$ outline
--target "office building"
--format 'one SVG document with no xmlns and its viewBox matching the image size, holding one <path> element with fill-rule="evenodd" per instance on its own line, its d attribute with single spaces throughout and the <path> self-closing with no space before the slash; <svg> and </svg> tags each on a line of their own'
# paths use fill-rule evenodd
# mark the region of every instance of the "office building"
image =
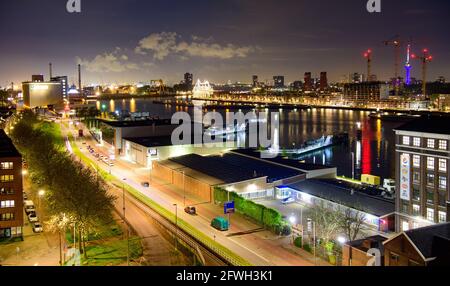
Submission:
<svg viewBox="0 0 450 286">
<path fill-rule="evenodd" d="M 42 75 L 32 75 L 32 82 L 44 82 L 44 76 Z"/>
<path fill-rule="evenodd" d="M 60 104 L 63 100 L 63 90 L 62 86 L 60 82 L 23 82 L 22 86 L 24 105 L 29 108 L 42 107 L 47 107 L 53 105 Z"/>
<path fill-rule="evenodd" d="M 311 72 L 306 72 L 304 76 L 304 91 L 312 91 L 313 85 L 312 79 L 312 75 Z"/>
<path fill-rule="evenodd" d="M 389 98 L 389 85 L 384 83 L 378 82 L 364 82 L 360 83 L 356 83 L 344 84 L 344 97 L 346 100 L 361 101 L 366 102 L 370 101 L 374 101 L 385 100 Z"/>
<path fill-rule="evenodd" d="M 273 77 L 274 83 L 274 88 L 284 88 L 285 86 L 285 80 L 284 76 L 275 76 Z"/>
<path fill-rule="evenodd" d="M 0 238 L 20 237 L 22 236 L 23 220 L 23 194 L 22 171 L 22 157 L 13 144 L 10 138 L 5 134 L 4 130 L 0 129 Z"/>
<path fill-rule="evenodd" d="M 52 77 L 50 81 L 53 82 L 57 82 L 61 83 L 63 99 L 67 99 L 69 89 L 68 82 L 68 77 L 66 76 L 59 76 L 55 77 Z"/>
<path fill-rule="evenodd" d="M 257 75 L 253 75 L 252 78 L 252 87 L 254 88 L 258 87 L 259 83 L 258 85 L 258 77 Z"/>
<path fill-rule="evenodd" d="M 187 89 L 190 90 L 192 90 L 193 86 L 193 74 L 191 73 L 185 73 L 184 78 L 184 84 L 185 84 Z"/>
<path fill-rule="evenodd" d="M 441 223 L 449 221 L 448 213 L 450 208 L 449 187 L 450 174 L 449 170 L 450 152 L 450 129 L 448 117 L 422 117 L 395 129 L 396 143 L 396 184 L 398 189 L 396 197 L 396 232 L 404 231 L 437 223 Z"/>
<path fill-rule="evenodd" d="M 328 89 L 328 85 L 327 72 L 321 72 L 320 77 L 320 91 L 324 91 Z"/>
</svg>

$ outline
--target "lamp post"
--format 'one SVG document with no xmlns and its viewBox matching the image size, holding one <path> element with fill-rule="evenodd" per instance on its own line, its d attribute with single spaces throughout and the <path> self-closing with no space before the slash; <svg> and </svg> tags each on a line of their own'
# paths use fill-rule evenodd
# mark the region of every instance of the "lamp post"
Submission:
<svg viewBox="0 0 450 286">
<path fill-rule="evenodd" d="M 39 209 L 41 212 L 41 199 L 45 194 L 45 190 L 39 190 L 38 193 L 38 197 Z"/>
<path fill-rule="evenodd" d="M 183 206 L 186 206 L 186 194 L 185 179 L 185 171 L 182 172 L 183 176 Z"/>
<path fill-rule="evenodd" d="M 126 178 L 123 178 L 122 181 L 122 187 L 123 195 L 122 193 L 123 205 L 123 220 L 124 224 L 126 224 L 127 228 L 127 266 L 130 266 L 130 245 L 129 241 L 130 235 L 130 231 L 128 223 L 126 223 L 126 214 L 125 199 L 125 184 Z"/>
<path fill-rule="evenodd" d="M 175 223 L 176 227 L 175 234 L 175 249 L 177 252 L 177 248 L 178 232 L 178 221 L 177 208 L 177 204 L 173 204 L 173 205 L 175 208 Z"/>
</svg>

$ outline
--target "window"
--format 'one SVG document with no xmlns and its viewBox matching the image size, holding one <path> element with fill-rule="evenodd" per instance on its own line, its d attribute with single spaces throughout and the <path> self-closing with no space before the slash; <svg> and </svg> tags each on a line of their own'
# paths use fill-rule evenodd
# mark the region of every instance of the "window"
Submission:
<svg viewBox="0 0 450 286">
<path fill-rule="evenodd" d="M 413 145 L 416 147 L 420 147 L 421 145 L 421 139 L 417 137 L 414 137 L 413 140 Z"/>
<path fill-rule="evenodd" d="M 434 202 L 434 193 L 433 191 L 429 191 L 428 189 L 427 194 L 427 203 L 429 204 L 433 204 Z"/>
<path fill-rule="evenodd" d="M 9 221 L 14 220 L 14 213 L 3 213 L 5 214 L 1 214 L 0 217 L 0 221 Z"/>
<path fill-rule="evenodd" d="M 447 221 L 446 214 L 446 212 L 439 211 L 439 223 L 443 223 Z"/>
<path fill-rule="evenodd" d="M 413 155 L 413 166 L 419 168 L 420 168 L 420 156 L 418 155 Z"/>
<path fill-rule="evenodd" d="M 0 182 L 2 183 L 6 183 L 13 182 L 14 180 L 14 176 L 12 175 L 1 175 L 0 178 Z"/>
<path fill-rule="evenodd" d="M 421 195 L 420 190 L 416 189 L 413 189 L 413 200 L 418 201 L 422 200 L 421 199 Z"/>
<path fill-rule="evenodd" d="M 434 149 L 435 147 L 435 140 L 433 139 L 428 139 L 427 142 L 427 148 L 429 148 Z"/>
<path fill-rule="evenodd" d="M 443 176 L 440 176 L 439 179 L 439 189 L 446 190 L 447 188 L 447 178 Z"/>
<path fill-rule="evenodd" d="M 402 224 L 402 231 L 408 231 L 409 229 L 409 225 L 408 221 L 403 221 Z"/>
<path fill-rule="evenodd" d="M 427 168 L 430 170 L 434 170 L 435 168 L 435 158 L 428 157 L 427 160 Z"/>
<path fill-rule="evenodd" d="M 0 208 L 11 208 L 15 207 L 15 201 L 13 200 L 8 200 L 4 201 L 1 201 L 0 204 Z"/>
<path fill-rule="evenodd" d="M 413 229 L 415 229 L 419 228 L 419 224 L 417 222 L 413 222 Z"/>
<path fill-rule="evenodd" d="M 413 173 L 413 183 L 418 184 L 420 184 L 420 172 L 416 171 Z"/>
<path fill-rule="evenodd" d="M 402 212 L 408 214 L 409 214 L 409 205 L 407 203 L 403 203 L 402 206 Z"/>
<path fill-rule="evenodd" d="M 444 172 L 448 171 L 447 170 L 447 160 L 445 159 L 439 159 L 439 171 Z"/>
<path fill-rule="evenodd" d="M 403 136 L 403 145 L 410 145 L 410 137 L 408 136 Z"/>
<path fill-rule="evenodd" d="M 436 186 L 435 185 L 435 175 L 433 174 L 427 174 L 427 186 L 432 187 Z"/>
<path fill-rule="evenodd" d="M 5 170 L 12 170 L 13 168 L 13 162 L 1 162 L 0 165 L 0 169 Z"/>
<path fill-rule="evenodd" d="M 447 141 L 445 140 L 440 140 L 439 143 L 439 149 L 442 150 L 447 150 Z"/>
<path fill-rule="evenodd" d="M 420 206 L 418 205 L 413 205 L 413 215 L 416 216 L 420 216 Z"/>
<path fill-rule="evenodd" d="M 13 195 L 15 194 L 14 189 L 10 188 L 2 187 L 0 189 L 0 195 Z"/>
<path fill-rule="evenodd" d="M 439 192 L 438 194 L 439 206 L 444 207 L 446 207 L 446 192 Z"/>
<path fill-rule="evenodd" d="M 434 209 L 428 208 L 427 209 L 427 220 L 432 221 L 430 222 L 434 222 L 435 218 L 434 217 Z"/>
</svg>

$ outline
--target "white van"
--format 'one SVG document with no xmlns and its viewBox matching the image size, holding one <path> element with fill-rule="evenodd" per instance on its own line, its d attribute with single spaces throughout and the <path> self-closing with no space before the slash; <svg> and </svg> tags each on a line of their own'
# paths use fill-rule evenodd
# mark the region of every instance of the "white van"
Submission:
<svg viewBox="0 0 450 286">
<path fill-rule="evenodd" d="M 24 209 L 27 215 L 32 212 L 35 212 L 36 211 L 33 201 L 29 200 L 25 201 L 24 202 Z"/>
</svg>

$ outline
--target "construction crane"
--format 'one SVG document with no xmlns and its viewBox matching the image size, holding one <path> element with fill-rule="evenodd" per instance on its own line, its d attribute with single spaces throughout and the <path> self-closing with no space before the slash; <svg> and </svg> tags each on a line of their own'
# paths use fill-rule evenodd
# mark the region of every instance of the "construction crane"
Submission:
<svg viewBox="0 0 450 286">
<path fill-rule="evenodd" d="M 393 46 L 394 48 L 395 55 L 394 60 L 394 80 L 395 94 L 398 95 L 399 91 L 399 76 L 400 58 L 401 42 L 400 37 L 401 36 L 397 35 L 392 38 L 383 42 L 385 46 Z"/>
<path fill-rule="evenodd" d="M 159 79 L 155 80 L 151 80 L 151 86 L 157 87 L 158 89 L 158 93 L 160 94 L 164 94 L 165 92 L 165 88 L 164 81 L 162 79 Z"/>
<path fill-rule="evenodd" d="M 367 81 L 370 82 L 371 80 L 371 74 L 372 56 L 372 51 L 373 50 L 369 49 L 364 53 L 364 58 L 368 59 L 367 60 Z"/>
<path fill-rule="evenodd" d="M 419 59 L 422 63 L 422 93 L 424 98 L 426 98 L 426 88 L 427 82 L 426 84 L 427 76 L 427 69 L 428 63 L 432 61 L 434 56 L 430 55 L 429 50 L 425 48 L 425 49 L 422 50 L 422 55 L 420 56 L 413 54 L 411 56 L 412 59 Z"/>
</svg>

